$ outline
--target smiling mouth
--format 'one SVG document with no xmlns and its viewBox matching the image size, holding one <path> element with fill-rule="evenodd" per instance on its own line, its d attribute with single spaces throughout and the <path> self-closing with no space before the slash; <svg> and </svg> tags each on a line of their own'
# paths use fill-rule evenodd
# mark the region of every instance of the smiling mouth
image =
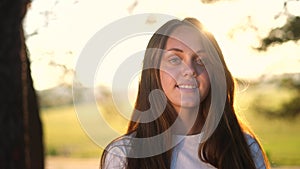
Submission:
<svg viewBox="0 0 300 169">
<path fill-rule="evenodd" d="M 195 89 L 199 87 L 195 85 L 186 84 L 183 84 L 181 85 L 177 85 L 174 87 L 181 89 Z"/>
</svg>

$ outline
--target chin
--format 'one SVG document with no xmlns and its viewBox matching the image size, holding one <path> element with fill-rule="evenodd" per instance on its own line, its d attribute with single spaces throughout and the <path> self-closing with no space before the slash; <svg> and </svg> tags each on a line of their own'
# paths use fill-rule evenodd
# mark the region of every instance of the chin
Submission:
<svg viewBox="0 0 300 169">
<path fill-rule="evenodd" d="M 187 109 L 194 109 L 199 107 L 200 106 L 199 102 L 195 103 L 187 102 L 189 103 L 182 103 L 181 106 L 182 108 Z"/>
</svg>

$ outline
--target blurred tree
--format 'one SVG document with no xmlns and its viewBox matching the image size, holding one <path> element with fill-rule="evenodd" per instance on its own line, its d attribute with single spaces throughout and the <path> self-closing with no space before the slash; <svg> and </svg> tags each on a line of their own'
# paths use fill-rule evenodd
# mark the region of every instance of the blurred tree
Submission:
<svg viewBox="0 0 300 169">
<path fill-rule="evenodd" d="M 300 1 L 298 0 L 286 0 L 283 5 L 283 10 L 279 14 L 275 16 L 275 19 L 282 15 L 287 17 L 286 23 L 281 27 L 275 28 L 270 31 L 267 37 L 261 39 L 261 45 L 256 50 L 263 51 L 267 51 L 268 47 L 274 44 L 280 44 L 284 43 L 288 41 L 298 41 L 300 38 L 300 16 L 296 16 L 290 13 L 288 9 L 288 3 L 292 1 Z M 264 107 L 260 106 L 257 109 L 269 116 L 278 117 L 283 118 L 281 117 L 287 118 L 294 117 L 300 114 L 300 103 L 299 105 L 300 97 L 300 84 L 299 79 L 297 80 L 288 76 L 289 77 L 283 77 L 280 82 L 280 87 L 287 88 L 295 93 L 293 97 L 289 100 L 281 104 L 279 109 L 275 111 L 265 109 Z M 300 63 L 300 58 L 299 61 Z"/>
<path fill-rule="evenodd" d="M 277 28 L 273 29 L 269 32 L 268 36 L 262 39 L 261 42 L 261 46 L 256 49 L 260 50 L 267 50 L 268 47 L 273 44 L 278 43 L 280 44 L 291 40 L 296 41 L 300 39 L 300 17 L 298 16 L 288 16 L 287 20 L 284 26 Z"/>
<path fill-rule="evenodd" d="M 266 94 L 266 95 L 262 93 L 257 96 L 253 103 L 253 106 L 256 111 L 268 117 L 273 118 L 295 119 L 296 116 L 300 115 L 300 107 L 299 103 L 300 99 L 300 74 L 288 74 L 278 79 L 276 78 L 272 80 L 271 81 L 272 84 L 277 84 L 276 90 L 280 90 L 289 91 L 288 94 L 289 92 L 290 97 L 283 99 L 282 98 L 280 103 L 274 107 L 274 104 L 268 104 L 268 102 L 273 103 L 268 100 L 273 99 L 274 95 L 270 95 Z M 281 99 L 279 95 L 277 99 Z"/>
<path fill-rule="evenodd" d="M 289 77 L 282 79 L 280 84 L 281 86 L 289 89 L 292 90 L 295 95 L 293 96 L 291 100 L 282 104 L 281 108 L 277 114 L 282 117 L 294 117 L 300 114 L 300 79 L 299 81 L 300 74 L 298 74 L 298 80 L 292 79 L 294 78 Z"/>
<path fill-rule="evenodd" d="M 222 1 L 222 0 L 201 0 L 201 1 L 203 4 L 210 4 L 210 3 L 214 3 L 219 1 Z M 224 1 L 224 0 L 223 1 Z"/>
<path fill-rule="evenodd" d="M 27 55 L 27 51 L 25 43 L 22 22 L 27 10 L 28 5 L 32 2 L 28 0 L 2 0 L 0 4 L 0 36 L 1 40 L 0 47 L 0 113 L 0 169 L 40 169 L 44 168 L 44 154 L 42 134 L 42 129 L 37 101 L 30 72 L 29 61 Z"/>
<path fill-rule="evenodd" d="M 276 43 L 278 43 L 280 44 L 291 40 L 296 41 L 300 39 L 300 16 L 296 16 L 290 13 L 288 7 L 288 3 L 294 1 L 299 1 L 300 4 L 300 1 L 298 0 L 286 0 L 283 5 L 283 10 L 276 15 L 275 18 L 276 19 L 281 16 L 286 16 L 286 22 L 282 27 L 278 27 L 271 30 L 270 31 L 267 37 L 263 38 L 262 38 L 260 47 L 256 48 L 259 50 L 263 50 L 263 51 L 267 50 L 268 47 Z"/>
</svg>

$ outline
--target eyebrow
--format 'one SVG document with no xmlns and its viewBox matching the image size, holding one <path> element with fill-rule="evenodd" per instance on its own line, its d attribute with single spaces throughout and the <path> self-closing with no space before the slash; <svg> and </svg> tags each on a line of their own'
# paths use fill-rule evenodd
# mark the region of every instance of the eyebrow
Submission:
<svg viewBox="0 0 300 169">
<path fill-rule="evenodd" d="M 183 54 L 183 50 L 176 48 L 171 48 L 166 51 L 173 51 L 182 52 Z"/>
<path fill-rule="evenodd" d="M 174 51 L 183 53 L 183 50 L 176 48 L 171 48 L 166 51 Z M 196 52 L 195 51 L 196 54 L 205 52 L 205 51 L 201 49 L 199 50 Z"/>
</svg>

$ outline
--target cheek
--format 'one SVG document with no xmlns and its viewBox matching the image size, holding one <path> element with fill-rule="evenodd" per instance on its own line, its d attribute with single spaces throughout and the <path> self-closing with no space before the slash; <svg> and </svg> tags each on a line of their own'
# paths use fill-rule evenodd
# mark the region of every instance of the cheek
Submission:
<svg viewBox="0 0 300 169">
<path fill-rule="evenodd" d="M 209 92 L 210 88 L 210 80 L 207 72 L 203 72 L 203 74 L 201 74 L 199 78 L 198 77 L 200 84 L 200 89 L 201 101 L 205 99 L 207 96 Z"/>
<path fill-rule="evenodd" d="M 160 78 L 162 87 L 164 91 L 166 91 L 171 87 L 175 85 L 175 81 L 170 74 L 164 71 L 160 71 Z"/>
</svg>

